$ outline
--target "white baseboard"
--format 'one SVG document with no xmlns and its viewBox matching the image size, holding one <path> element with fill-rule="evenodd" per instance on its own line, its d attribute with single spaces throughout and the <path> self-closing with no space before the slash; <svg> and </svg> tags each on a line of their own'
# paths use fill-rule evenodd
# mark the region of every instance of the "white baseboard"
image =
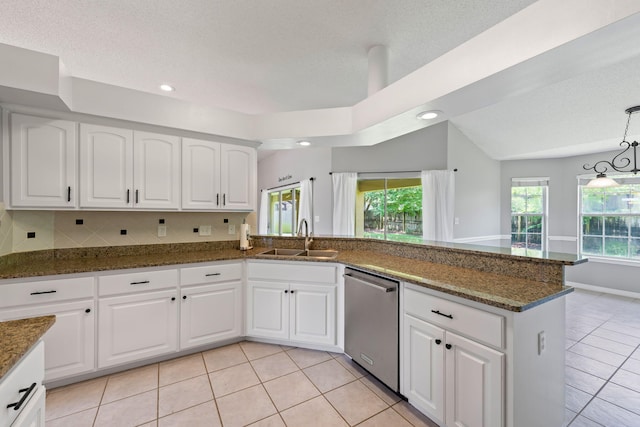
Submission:
<svg viewBox="0 0 640 427">
<path fill-rule="evenodd" d="M 591 285 L 575 282 L 566 281 L 565 285 L 594 292 L 605 293 L 617 295 L 631 298 L 640 299 L 640 292 L 635 292 L 617 289 L 605 287 Z"/>
</svg>

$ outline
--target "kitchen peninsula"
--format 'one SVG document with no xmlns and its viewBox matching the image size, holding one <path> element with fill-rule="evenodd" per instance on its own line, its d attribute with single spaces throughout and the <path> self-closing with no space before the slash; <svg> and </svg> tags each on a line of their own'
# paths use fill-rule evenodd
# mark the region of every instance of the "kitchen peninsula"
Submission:
<svg viewBox="0 0 640 427">
<path fill-rule="evenodd" d="M 442 350 L 442 360 L 430 361 L 443 364 L 439 396 L 425 396 L 424 373 L 413 370 L 411 348 L 406 339 L 427 336 L 415 325 L 437 329 L 447 342 L 458 340 L 454 350 L 469 342 L 497 356 L 498 365 L 483 365 L 495 375 L 495 383 L 481 384 L 480 394 L 493 405 L 481 408 L 486 415 L 485 425 L 526 426 L 541 420 L 541 412 L 552 423 L 564 414 L 564 296 L 572 290 L 563 285 L 565 267 L 582 262 L 571 256 L 554 254 L 541 258 L 513 256 L 506 249 L 435 243 L 421 245 L 346 238 L 314 238 L 313 248 L 339 250 L 337 258 L 318 260 L 289 257 L 266 257 L 259 254 L 270 247 L 299 248 L 304 246 L 303 238 L 255 237 L 255 249 L 239 252 L 236 242 L 221 242 L 100 248 L 64 249 L 10 255 L 0 258 L 0 321 L 22 313 L 37 313 L 34 303 L 19 295 L 28 289 L 56 293 L 43 294 L 38 306 L 55 311 L 56 304 L 69 306 L 70 319 L 77 319 L 85 336 L 83 360 L 75 364 L 76 372 L 63 366 L 51 382 L 56 385 L 97 376 L 106 370 L 122 369 L 148 361 L 168 358 L 244 339 L 262 340 L 249 334 L 245 312 L 246 263 L 294 265 L 297 270 L 315 266 L 332 266 L 338 303 L 334 327 L 339 331 L 332 346 L 320 348 L 340 351 L 343 313 L 339 302 L 344 284 L 341 273 L 345 265 L 399 280 L 402 284 L 400 329 L 406 330 L 405 341 L 400 344 L 402 392 L 421 411 L 447 425 L 446 408 L 455 407 L 456 403 L 442 403 L 455 384 L 446 378 L 448 354 Z M 144 297 L 147 302 L 152 295 L 172 322 L 166 324 L 172 339 L 180 341 L 137 359 L 104 353 L 100 334 L 107 334 L 101 319 L 114 305 Z M 233 317 L 235 321 L 207 342 L 186 339 L 184 324 L 191 294 L 206 286 L 223 290 L 230 300 L 210 311 L 229 313 L 221 322 Z M 496 319 L 495 330 L 477 335 L 472 327 L 457 318 L 449 326 L 421 311 L 434 300 L 459 311 L 461 320 L 467 315 Z M 435 338 L 416 342 L 414 347 L 438 349 Z M 456 353 L 462 369 L 469 352 Z M 157 280 L 159 288 L 144 289 Z M 300 341 L 292 341 L 290 345 L 305 346 Z M 179 314 L 176 299 L 182 302 Z"/>
</svg>

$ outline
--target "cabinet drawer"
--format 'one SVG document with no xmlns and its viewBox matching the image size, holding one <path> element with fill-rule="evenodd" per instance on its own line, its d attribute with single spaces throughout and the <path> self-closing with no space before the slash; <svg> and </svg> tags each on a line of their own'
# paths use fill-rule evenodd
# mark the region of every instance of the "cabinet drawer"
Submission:
<svg viewBox="0 0 640 427">
<path fill-rule="evenodd" d="M 113 295 L 118 294 L 141 292 L 152 290 L 156 290 L 169 288 L 177 286 L 178 282 L 178 269 L 171 269 L 169 270 L 138 272 L 133 272 L 121 274 L 100 276 L 98 279 L 99 291 L 99 296 Z"/>
<path fill-rule="evenodd" d="M 404 309 L 406 313 L 422 319 L 430 323 L 440 325 L 447 329 L 457 331 L 474 339 L 500 348 L 504 347 L 504 317 L 499 315 L 436 297 L 412 289 L 404 288 Z"/>
<path fill-rule="evenodd" d="M 248 277 L 251 278 L 282 281 L 289 282 L 302 282 L 325 283 L 333 284 L 337 282 L 337 267 L 334 265 L 324 265 L 320 263 L 309 263 L 295 262 L 291 264 L 262 262 L 248 262 Z"/>
<path fill-rule="evenodd" d="M 233 263 L 231 264 L 214 264 L 202 266 L 182 268 L 180 271 L 180 282 L 182 286 L 188 285 L 210 283 L 221 282 L 235 280 L 241 280 L 242 276 L 242 267 L 241 263 Z"/>
<path fill-rule="evenodd" d="M 16 306 L 54 302 L 84 298 L 92 298 L 94 295 L 94 277 L 84 277 L 82 278 L 75 278 L 47 280 L 0 285 L 0 308 L 12 307 Z"/>
<path fill-rule="evenodd" d="M 39 390 L 41 386 L 44 376 L 44 343 L 41 341 L 26 354 L 0 382 L 0 410 L 2 410 L 2 414 L 0 414 L 0 420 L 10 425 L 28 403 Z M 19 410 L 6 406 L 20 401 L 25 395 L 25 393 L 29 393 L 25 401 Z M 35 385 L 30 392 L 20 390 L 29 389 L 35 382 Z"/>
</svg>

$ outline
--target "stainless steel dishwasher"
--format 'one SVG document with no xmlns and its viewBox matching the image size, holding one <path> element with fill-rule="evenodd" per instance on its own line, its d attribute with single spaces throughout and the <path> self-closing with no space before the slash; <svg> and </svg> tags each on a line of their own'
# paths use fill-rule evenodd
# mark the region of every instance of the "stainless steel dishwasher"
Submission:
<svg viewBox="0 0 640 427">
<path fill-rule="evenodd" d="M 398 339 L 399 319 L 398 315 L 399 309 L 398 295 L 399 291 L 399 282 L 350 268 L 345 268 L 345 353 L 350 356 L 353 360 L 394 391 L 399 393 L 399 343 Z"/>
</svg>

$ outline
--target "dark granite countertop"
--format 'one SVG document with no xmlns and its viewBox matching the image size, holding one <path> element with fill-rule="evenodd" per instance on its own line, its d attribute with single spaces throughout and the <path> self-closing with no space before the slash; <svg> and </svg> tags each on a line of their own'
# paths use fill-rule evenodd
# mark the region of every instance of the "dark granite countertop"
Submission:
<svg viewBox="0 0 640 427">
<path fill-rule="evenodd" d="M 339 253 L 336 259 L 311 259 L 304 257 L 267 257 L 271 259 L 323 262 L 335 262 L 381 274 L 446 293 L 515 312 L 523 311 L 549 300 L 571 292 L 572 288 L 563 286 L 562 267 L 572 264 L 566 260 L 543 263 L 518 259 L 514 260 L 504 258 L 504 254 L 475 254 L 472 250 L 460 257 L 460 248 L 455 248 L 455 253 L 444 250 L 435 257 L 430 255 L 418 260 L 408 245 L 391 245 L 392 249 L 375 246 L 342 246 L 338 240 L 323 241 L 318 239 L 317 248 L 335 245 Z M 10 255 L 0 263 L 0 279 L 25 278 L 31 277 L 186 264 L 217 261 L 245 259 L 268 259 L 258 254 L 269 248 L 257 247 L 248 251 L 241 251 L 229 244 L 181 244 L 59 250 Z M 497 257 L 495 266 L 490 264 L 493 257 Z"/>
<path fill-rule="evenodd" d="M 0 381 L 6 375 L 17 362 L 21 359 L 55 322 L 55 316 L 51 315 L 24 319 L 0 322 Z"/>
</svg>

